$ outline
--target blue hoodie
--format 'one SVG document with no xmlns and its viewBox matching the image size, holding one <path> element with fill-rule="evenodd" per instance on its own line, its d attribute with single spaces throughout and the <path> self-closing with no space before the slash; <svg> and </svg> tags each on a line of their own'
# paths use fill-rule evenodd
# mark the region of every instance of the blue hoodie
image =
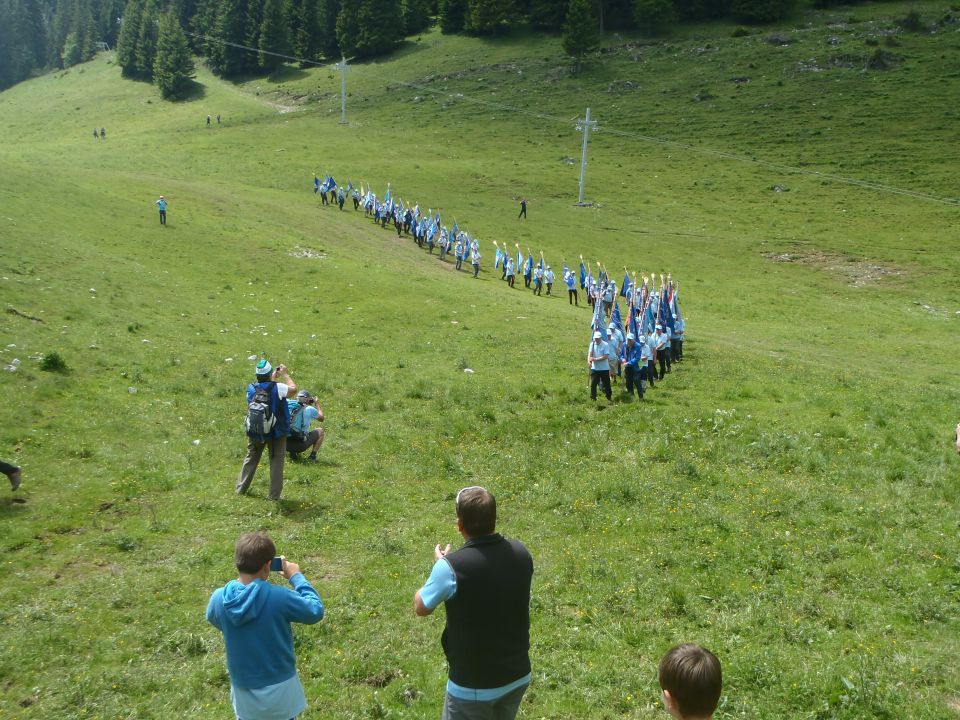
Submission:
<svg viewBox="0 0 960 720">
<path fill-rule="evenodd" d="M 223 633 L 231 682 L 235 687 L 253 689 L 280 683 L 296 675 L 296 664 L 290 622 L 313 624 L 323 619 L 324 609 L 318 594 L 301 573 L 296 573 L 290 580 L 293 590 L 257 578 L 247 586 L 235 579 L 212 593 L 206 612 L 206 619 Z"/>
</svg>

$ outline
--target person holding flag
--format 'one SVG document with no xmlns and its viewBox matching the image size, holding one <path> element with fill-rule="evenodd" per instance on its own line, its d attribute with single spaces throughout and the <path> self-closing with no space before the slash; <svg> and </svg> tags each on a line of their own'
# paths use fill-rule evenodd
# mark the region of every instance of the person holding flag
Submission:
<svg viewBox="0 0 960 720">
<path fill-rule="evenodd" d="M 508 256 L 504 264 L 505 270 L 505 275 L 509 288 L 515 288 L 515 266 L 513 258 Z"/>
<path fill-rule="evenodd" d="M 524 263 L 524 278 L 525 286 L 528 290 L 531 286 L 531 282 L 533 273 L 533 267 L 534 263 L 532 253 L 528 247 L 528 255 L 526 260 Z"/>
<path fill-rule="evenodd" d="M 544 272 L 544 280 L 546 285 L 547 291 L 546 295 L 550 296 L 552 293 L 552 286 L 554 282 L 555 278 L 555 274 L 552 270 L 549 264 Z"/>
<path fill-rule="evenodd" d="M 598 330 L 593 333 L 593 340 L 589 346 L 587 360 L 591 378 L 590 386 L 591 398 L 594 402 L 597 398 L 597 386 L 602 385 L 604 393 L 608 401 L 612 401 L 612 393 L 610 381 L 610 347 L 603 341 L 601 332 Z"/>
<path fill-rule="evenodd" d="M 576 277 L 573 271 L 568 268 L 565 268 L 564 273 L 564 279 L 568 292 L 569 304 L 574 304 L 578 307 L 578 292 L 576 288 Z"/>
<path fill-rule="evenodd" d="M 629 332 L 626 337 L 626 342 L 623 348 L 622 362 L 624 367 L 625 381 L 625 388 L 628 394 L 633 395 L 635 389 L 639 399 L 643 400 L 645 393 L 642 377 L 643 370 L 646 366 L 647 356 L 646 345 L 637 344 L 636 337 L 633 332 Z"/>
<path fill-rule="evenodd" d="M 480 263 L 481 255 L 478 248 L 475 250 L 472 246 L 470 254 L 471 263 L 474 269 L 473 278 L 477 278 L 480 270 Z"/>
<path fill-rule="evenodd" d="M 533 294 L 538 296 L 542 294 L 543 276 L 543 270 L 540 265 L 536 265 L 533 269 Z"/>
</svg>

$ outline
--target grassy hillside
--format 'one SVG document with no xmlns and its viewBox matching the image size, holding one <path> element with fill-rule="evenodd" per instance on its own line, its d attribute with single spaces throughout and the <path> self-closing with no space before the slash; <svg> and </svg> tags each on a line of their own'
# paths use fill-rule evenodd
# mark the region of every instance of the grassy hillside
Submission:
<svg viewBox="0 0 960 720">
<path fill-rule="evenodd" d="M 201 93 L 188 103 L 163 103 L 150 86 L 121 80 L 110 56 L 0 92 L 0 289 L 0 358 L 20 369 L 0 374 L 9 419 L 0 428 L 0 457 L 24 465 L 24 488 L 0 501 L 5 553 L 0 586 L 0 716 L 14 718 L 231 717 L 222 642 L 202 618 L 209 593 L 232 576 L 232 543 L 240 531 L 265 528 L 315 583 L 329 611 L 321 626 L 297 630 L 300 669 L 311 703 L 307 718 L 433 718 L 440 710 L 446 671 L 438 641 L 443 618 L 414 619 L 410 599 L 429 571 L 435 542 L 455 542 L 453 497 L 462 485 L 486 484 L 500 500 L 502 531 L 528 544 L 537 563 L 533 606 L 534 680 L 521 713 L 528 718 L 661 718 L 654 666 L 671 644 L 691 639 L 712 648 L 724 662 L 725 690 L 718 718 L 956 718 L 960 704 L 958 459 L 950 438 L 960 414 L 958 312 L 958 24 L 945 21 L 929 33 L 899 33 L 896 20 L 915 7 L 931 25 L 953 12 L 942 3 L 882 3 L 806 15 L 793 26 L 733 35 L 734 27 L 694 27 L 661 43 L 615 36 L 580 75 L 571 75 L 556 40 L 524 36 L 487 40 L 423 34 L 391 58 L 350 68 L 349 126 L 339 125 L 339 76 L 326 67 L 230 84 L 200 71 Z M 593 405 L 586 390 L 587 309 L 506 287 L 491 270 L 494 240 L 541 249 L 555 268 L 581 254 L 612 269 L 674 274 L 688 326 L 687 359 L 644 401 Z M 319 393 L 329 435 L 318 465 L 288 464 L 283 501 L 269 503 L 262 470 L 248 498 L 232 493 L 244 450 L 242 392 L 259 353 L 288 364 L 297 384 Z M 318 207 L 312 173 L 368 183 L 442 212 L 483 240 L 485 271 L 475 281 L 352 212 Z M 589 106 L 602 128 L 590 141 L 586 208 L 575 207 L 580 141 L 573 122 Z M 170 200 L 168 228 L 159 227 L 153 202 L 161 192 Z M 66 373 L 41 370 L 41 358 L 55 351 L 67 362 Z M 876 50 L 892 54 L 883 71 L 866 67 Z M 515 220 L 519 196 L 530 197 L 529 220 Z"/>
</svg>

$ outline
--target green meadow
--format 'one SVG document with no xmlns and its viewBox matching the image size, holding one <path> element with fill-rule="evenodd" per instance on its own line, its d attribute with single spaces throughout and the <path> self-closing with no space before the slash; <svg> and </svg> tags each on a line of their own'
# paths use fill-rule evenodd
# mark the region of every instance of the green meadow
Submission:
<svg viewBox="0 0 960 720">
<path fill-rule="evenodd" d="M 6 420 L 0 426 L 0 457 L 23 466 L 23 488 L 0 498 L 3 558 L 0 568 L 0 718 L 232 718 L 222 640 L 202 616 L 211 591 L 233 577 L 233 542 L 244 531 L 264 528 L 316 586 L 328 611 L 321 625 L 296 629 L 299 669 L 311 704 L 304 718 L 438 718 L 447 674 L 439 639 L 444 618 L 415 619 L 411 599 L 430 571 L 435 543 L 457 543 L 453 497 L 463 485 L 483 484 L 499 499 L 501 531 L 529 546 L 536 564 L 532 605 L 533 679 L 521 718 L 662 718 L 655 664 L 678 641 L 700 642 L 721 657 L 725 678 L 718 719 L 960 718 L 960 463 L 952 436 L 960 415 L 960 238 L 960 81 L 958 8 L 924 1 L 869 4 L 805 13 L 782 27 L 694 26 L 659 42 L 614 34 L 576 76 L 556 40 L 518 33 L 490 40 L 427 33 L 408 39 L 395 55 L 348 68 L 348 125 L 341 125 L 338 71 L 287 67 L 275 76 L 227 83 L 200 67 L 191 100 L 167 104 L 150 85 L 123 80 L 111 54 L 0 92 L 0 359 L 19 368 L 0 373 Z M 672 273 L 687 326 L 684 361 L 640 403 L 614 390 L 614 403 L 589 401 L 585 360 L 590 312 L 566 300 L 507 288 L 493 269 L 494 241 L 543 252 L 551 266 L 601 261 L 613 276 Z M 288 365 L 295 382 L 319 395 L 328 434 L 318 464 L 288 463 L 283 500 L 268 502 L 264 461 L 248 497 L 233 494 L 244 451 L 244 390 L 259 354 Z M 352 210 L 321 206 L 311 187 L 315 171 L 433 208 L 481 239 L 484 268 L 476 281 Z M 581 137 L 574 126 L 588 106 L 601 129 L 590 137 L 585 207 L 576 207 Z M 928 30 L 903 32 L 898 19 L 917 9 Z M 154 200 L 169 199 L 168 227 L 159 227 Z M 516 220 L 520 196 L 530 198 L 528 220 Z"/>
</svg>

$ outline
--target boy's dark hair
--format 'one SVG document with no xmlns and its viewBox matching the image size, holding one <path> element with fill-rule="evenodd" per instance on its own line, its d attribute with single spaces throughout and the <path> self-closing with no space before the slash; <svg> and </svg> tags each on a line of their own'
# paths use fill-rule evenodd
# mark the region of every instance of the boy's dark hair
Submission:
<svg viewBox="0 0 960 720">
<path fill-rule="evenodd" d="M 491 534 L 495 532 L 496 520 L 496 502 L 494 496 L 482 487 L 471 487 L 461 490 L 458 494 L 456 504 L 457 517 L 461 520 L 465 532 L 471 537 L 477 537 Z"/>
<path fill-rule="evenodd" d="M 718 705 L 722 684 L 722 675 L 720 662 L 712 652 L 695 644 L 682 644 L 674 647 L 665 654 L 659 665 L 659 683 L 662 689 L 669 691 L 681 715 L 685 717 L 710 717 Z"/>
<path fill-rule="evenodd" d="M 262 532 L 255 532 L 242 534 L 238 539 L 235 546 L 235 563 L 239 572 L 253 574 L 258 573 L 264 565 L 275 557 L 276 553 L 275 544 L 267 534 Z"/>
</svg>

